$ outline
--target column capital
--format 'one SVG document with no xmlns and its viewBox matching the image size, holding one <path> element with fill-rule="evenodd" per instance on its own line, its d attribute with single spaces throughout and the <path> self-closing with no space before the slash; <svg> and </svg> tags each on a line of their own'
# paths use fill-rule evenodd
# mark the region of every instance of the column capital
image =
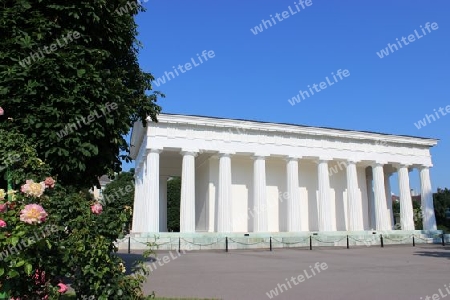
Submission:
<svg viewBox="0 0 450 300">
<path fill-rule="evenodd" d="M 145 150 L 147 150 L 147 153 L 155 153 L 159 154 L 159 153 L 163 152 L 163 149 L 159 148 L 150 148 Z"/>
<path fill-rule="evenodd" d="M 327 162 L 328 164 L 328 162 L 333 160 L 334 159 L 330 157 L 326 157 L 325 156 L 321 157 L 318 157 L 312 161 L 317 164 L 324 162 Z"/>
<path fill-rule="evenodd" d="M 424 164 L 422 165 L 421 165 L 417 167 L 419 169 L 417 170 L 429 169 L 434 166 L 431 164 Z"/>
<path fill-rule="evenodd" d="M 291 161 L 297 161 L 303 158 L 302 156 L 290 155 L 287 156 L 286 157 L 285 155 L 284 160 L 288 162 Z"/>
<path fill-rule="evenodd" d="M 412 165 L 401 163 L 396 163 L 392 164 L 393 167 L 397 169 L 404 168 L 408 168 Z"/>
<path fill-rule="evenodd" d="M 379 166 L 383 166 L 387 164 L 389 164 L 385 161 L 377 161 L 379 160 L 371 162 L 371 166 L 374 167 Z"/>
<path fill-rule="evenodd" d="M 270 154 L 261 152 L 257 152 L 252 155 L 252 159 L 265 159 L 265 158 L 270 156 Z"/>
<path fill-rule="evenodd" d="M 220 151 L 219 151 L 217 155 L 220 157 L 228 156 L 228 157 L 236 154 L 236 152 L 226 150 L 222 150 Z"/>
<path fill-rule="evenodd" d="M 319 156 L 317 160 L 320 161 L 329 161 L 333 160 L 333 158 L 328 156 Z"/>
<path fill-rule="evenodd" d="M 185 155 L 190 155 L 194 156 L 194 157 L 198 155 L 198 150 L 188 149 L 182 149 L 182 151 L 180 151 L 180 154 L 184 156 Z"/>
<path fill-rule="evenodd" d="M 346 159 L 346 161 L 348 164 L 353 163 L 351 164 L 356 164 L 360 162 L 360 160 L 351 158 L 350 159 Z"/>
</svg>

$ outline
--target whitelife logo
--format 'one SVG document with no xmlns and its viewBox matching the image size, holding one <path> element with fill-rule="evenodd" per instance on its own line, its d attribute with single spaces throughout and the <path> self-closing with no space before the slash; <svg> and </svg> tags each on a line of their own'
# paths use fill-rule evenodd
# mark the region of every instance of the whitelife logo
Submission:
<svg viewBox="0 0 450 300">
<path fill-rule="evenodd" d="M 94 112 L 90 114 L 87 118 L 81 117 L 80 116 L 81 119 L 77 118 L 77 122 L 75 123 L 70 123 L 66 125 L 63 129 L 56 133 L 59 139 L 61 139 L 70 134 L 76 131 L 82 127 L 81 121 L 82 122 L 86 125 L 88 125 L 93 122 L 97 119 L 100 119 L 102 116 L 95 110 Z M 104 108 L 100 108 L 102 113 L 104 117 L 112 111 L 117 109 L 118 107 L 117 103 L 113 102 L 112 103 L 108 102 L 107 102 L 105 106 L 107 106 Z"/>
<path fill-rule="evenodd" d="M 310 266 L 310 271 L 312 275 L 308 273 L 308 270 L 304 270 L 304 274 L 305 275 L 301 274 L 296 277 L 292 276 L 289 280 L 288 278 L 285 279 L 286 283 L 278 284 L 276 288 L 271 290 L 265 294 L 271 299 L 286 291 L 293 288 L 292 284 L 291 286 L 291 281 L 295 286 L 303 282 L 307 279 L 309 279 L 317 275 L 321 272 L 322 271 L 328 269 L 328 266 L 326 262 L 322 263 L 316 262 L 314 266 L 315 267 Z M 317 274 L 315 270 L 313 269 L 317 269 Z"/>
<path fill-rule="evenodd" d="M 204 50 L 203 51 L 201 55 L 201 57 L 197 52 L 197 58 L 199 62 L 197 64 L 195 58 L 191 58 L 192 65 L 189 61 L 183 65 L 179 64 L 177 67 L 173 66 L 173 71 L 175 72 L 176 76 L 175 76 L 173 72 L 169 71 L 170 72 L 166 71 L 162 77 L 157 78 L 154 82 L 158 87 L 161 85 L 166 83 L 166 78 L 168 82 L 176 77 L 180 76 L 180 75 L 177 70 L 177 69 L 183 74 L 192 69 L 192 66 L 196 67 L 199 66 L 205 62 L 208 61 L 208 58 L 214 58 L 215 54 L 213 50 L 208 51 Z"/>
<path fill-rule="evenodd" d="M 276 19 L 280 22 L 304 10 L 308 7 L 312 5 L 312 0 L 307 0 L 305 1 L 301 0 L 299 1 L 294 3 L 296 10 L 294 8 L 293 10 L 291 6 L 288 6 L 289 11 L 284 11 L 280 14 L 281 13 L 276 13 L 275 15 Z M 272 21 L 261 19 L 262 23 L 249 30 L 255 35 L 264 31 L 264 29 L 267 29 L 277 24 L 276 20 L 275 19 L 271 13 L 270 17 Z M 299 6 L 301 6 L 301 10 L 300 8 Z"/>
<path fill-rule="evenodd" d="M 350 76 L 350 72 L 346 69 L 342 71 L 340 68 L 336 73 L 337 73 L 335 76 L 334 72 L 331 73 L 333 77 L 334 81 L 335 82 L 329 80 L 328 76 L 325 78 L 327 82 L 321 82 L 318 84 L 314 83 L 312 86 L 308 85 L 309 92 L 300 90 L 298 94 L 290 99 L 288 99 L 288 101 L 293 107 L 296 103 L 300 103 L 302 99 L 305 100 L 305 99 L 310 97 L 310 92 L 312 97 L 314 94 L 313 88 L 316 92 L 320 92 L 320 91 L 325 89 L 330 86 L 334 85 L 335 83 L 339 82 L 337 78 L 335 77 L 337 76 L 339 77 L 341 81 L 345 78 L 349 76 Z M 320 89 L 317 88 L 319 87 Z"/>
<path fill-rule="evenodd" d="M 421 129 L 421 128 L 426 126 L 432 122 L 435 122 L 437 117 L 437 119 L 440 119 L 440 117 L 435 108 L 434 111 L 435 116 L 432 114 L 430 115 L 426 114 L 424 118 L 420 120 L 416 123 L 414 123 L 417 129 Z M 440 107 L 438 110 L 441 114 L 442 116 L 446 116 L 449 112 L 450 114 L 450 105 L 447 105 L 445 108 L 446 113 L 445 111 L 444 113 L 444 108 Z"/>
<path fill-rule="evenodd" d="M 41 48 L 36 52 L 32 53 L 26 58 L 18 62 L 23 67 L 29 66 L 34 62 L 36 62 L 44 58 L 45 54 L 50 54 L 58 50 L 58 45 L 60 49 L 61 48 L 62 48 L 69 44 L 69 42 L 73 42 L 75 38 L 76 39 L 77 39 L 81 36 L 79 32 L 75 31 L 67 32 L 67 36 L 62 36 L 63 43 L 61 43 L 60 39 L 56 39 L 56 43 L 54 43 L 49 46 L 45 46 Z"/>
<path fill-rule="evenodd" d="M 414 30 L 414 34 L 410 34 L 407 38 L 409 42 L 406 41 L 406 37 L 402 36 L 403 37 L 399 40 L 397 37 L 396 39 L 398 46 L 395 43 L 393 44 L 388 43 L 386 48 L 381 50 L 375 53 L 381 58 L 379 59 L 381 59 L 390 54 L 389 51 L 390 50 L 392 54 L 394 51 L 398 51 L 399 49 L 398 47 L 402 48 L 402 44 L 400 40 L 402 41 L 404 46 L 408 45 L 413 42 L 417 39 L 421 39 L 422 37 L 427 35 L 427 33 L 424 28 L 420 25 L 421 30 L 423 34 L 424 35 L 420 35 L 417 31 L 418 30 Z M 437 23 L 435 22 L 432 23 L 428 22 L 425 25 L 426 30 L 427 28 L 428 33 L 431 33 L 430 27 L 432 30 L 436 30 L 439 28 Z"/>
</svg>

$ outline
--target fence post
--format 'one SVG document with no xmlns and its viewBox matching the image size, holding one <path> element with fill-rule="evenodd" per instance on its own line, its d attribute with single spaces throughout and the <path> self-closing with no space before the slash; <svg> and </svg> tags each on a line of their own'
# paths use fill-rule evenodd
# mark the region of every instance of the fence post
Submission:
<svg viewBox="0 0 450 300">
<path fill-rule="evenodd" d="M 272 237 L 270 237 L 270 251 L 272 251 Z"/>
<path fill-rule="evenodd" d="M 130 242 L 131 238 L 129 235 L 128 240 L 128 254 L 130 254 L 131 246 L 130 247 L 131 240 Z"/>
<path fill-rule="evenodd" d="M 347 234 L 347 249 L 349 249 L 349 237 Z"/>
<path fill-rule="evenodd" d="M 384 246 L 383 236 L 384 235 L 380 234 L 380 240 L 382 249 Z"/>
<path fill-rule="evenodd" d="M 228 238 L 227 236 L 225 241 L 226 247 L 226 252 L 228 252 Z"/>
<path fill-rule="evenodd" d="M 310 234 L 310 250 L 312 250 L 312 237 Z"/>
<path fill-rule="evenodd" d="M 178 253 L 181 253 L 181 239 L 179 236 L 178 247 Z"/>
<path fill-rule="evenodd" d="M 445 233 L 443 231 L 442 236 L 442 246 L 445 246 L 445 235 L 444 237 Z"/>
<path fill-rule="evenodd" d="M 413 243 L 413 247 L 415 247 L 415 239 L 414 234 L 412 238 Z"/>
</svg>

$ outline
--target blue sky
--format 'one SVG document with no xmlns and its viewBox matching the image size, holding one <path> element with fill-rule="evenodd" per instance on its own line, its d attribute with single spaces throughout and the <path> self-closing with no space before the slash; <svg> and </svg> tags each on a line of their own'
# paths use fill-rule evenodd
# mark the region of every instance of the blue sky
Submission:
<svg viewBox="0 0 450 300">
<path fill-rule="evenodd" d="M 434 167 L 431 172 L 433 189 L 450 187 L 448 178 L 450 145 L 448 137 L 450 114 L 430 122 L 418 129 L 414 124 L 429 114 L 450 104 L 450 92 L 447 87 L 450 80 L 450 17 L 450 3 L 444 0 L 422 1 L 355 1 L 312 1 L 310 6 L 301 7 L 296 0 L 259 1 L 215 0 L 169 0 L 151 0 L 142 4 L 148 9 L 138 16 L 139 38 L 143 45 L 139 57 L 142 69 L 153 74 L 157 78 L 172 70 L 172 66 L 184 65 L 194 59 L 198 65 L 163 84 L 153 87 L 168 96 L 159 102 L 165 113 L 188 114 L 278 122 L 437 138 L 441 141 L 432 150 Z M 294 105 L 287 101 L 302 91 L 325 80 L 340 69 L 349 71 L 350 75 Z M 271 14 L 277 22 L 255 35 L 250 29 L 261 24 L 262 20 L 271 20 Z M 395 44 L 403 37 L 407 38 L 396 51 L 392 45 L 388 55 L 381 58 L 376 53 L 386 48 L 388 43 Z M 214 51 L 214 57 L 200 64 L 197 57 L 203 50 Z M 419 191 L 418 172 L 411 174 L 411 187 Z M 427 22 L 438 24 L 429 32 L 424 27 Z M 287 18 L 279 21 L 274 14 L 284 12 Z M 396 177 L 391 180 L 394 191 L 398 191 Z M 407 41 L 410 34 L 413 41 Z M 289 5 L 294 13 L 289 12 Z"/>
</svg>

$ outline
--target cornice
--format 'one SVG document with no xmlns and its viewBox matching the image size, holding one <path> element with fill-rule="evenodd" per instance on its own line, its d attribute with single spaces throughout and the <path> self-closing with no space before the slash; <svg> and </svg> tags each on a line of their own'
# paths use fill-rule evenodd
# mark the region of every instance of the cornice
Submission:
<svg viewBox="0 0 450 300">
<path fill-rule="evenodd" d="M 143 127 L 141 121 L 136 121 L 138 122 L 135 122 L 133 127 L 130 139 L 130 156 L 135 160 L 139 153 L 142 145 L 142 142 L 146 139 L 144 139 L 146 131 L 146 128 Z"/>
<path fill-rule="evenodd" d="M 437 139 L 387 134 L 348 130 L 296 125 L 240 120 L 206 117 L 182 115 L 159 114 L 158 119 L 158 124 L 182 124 L 191 126 L 221 128 L 234 128 L 238 131 L 245 132 L 246 130 L 257 131 L 273 134 L 278 132 L 281 134 L 291 133 L 292 134 L 308 136 L 319 136 L 361 141 L 364 140 L 380 143 L 384 143 L 407 144 L 411 145 L 431 147 L 436 145 L 438 141 Z"/>
</svg>

